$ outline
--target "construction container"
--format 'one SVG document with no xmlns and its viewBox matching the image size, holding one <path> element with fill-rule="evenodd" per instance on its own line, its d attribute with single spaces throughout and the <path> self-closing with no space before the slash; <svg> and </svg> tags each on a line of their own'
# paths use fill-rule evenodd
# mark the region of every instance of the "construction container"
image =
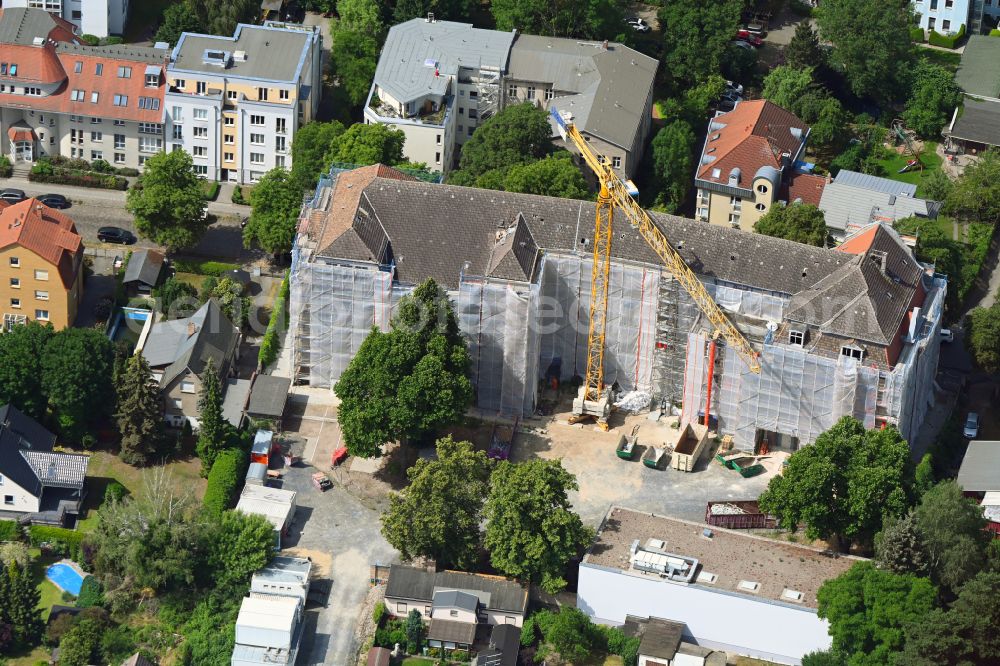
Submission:
<svg viewBox="0 0 1000 666">
<path fill-rule="evenodd" d="M 262 463 L 265 467 L 269 466 L 269 457 L 274 433 L 267 430 L 258 430 L 255 435 L 251 453 L 251 463 Z"/>
<path fill-rule="evenodd" d="M 263 485 L 267 474 L 267 467 L 264 463 L 255 462 L 250 464 L 245 479 L 246 484 Z"/>
<path fill-rule="evenodd" d="M 673 447 L 673 452 L 671 458 L 671 466 L 679 471 L 690 472 L 694 470 L 698 460 L 705 449 L 708 439 L 708 428 L 703 425 L 689 423 L 679 428 Z"/>
<path fill-rule="evenodd" d="M 659 469 L 660 462 L 667 450 L 651 446 L 647 446 L 645 451 L 642 457 L 642 461 L 645 466 L 652 469 Z"/>
<path fill-rule="evenodd" d="M 774 516 L 763 513 L 755 500 L 736 501 L 709 501 L 706 507 L 705 522 L 710 525 L 732 529 L 771 529 L 777 527 L 777 522 Z"/>
</svg>

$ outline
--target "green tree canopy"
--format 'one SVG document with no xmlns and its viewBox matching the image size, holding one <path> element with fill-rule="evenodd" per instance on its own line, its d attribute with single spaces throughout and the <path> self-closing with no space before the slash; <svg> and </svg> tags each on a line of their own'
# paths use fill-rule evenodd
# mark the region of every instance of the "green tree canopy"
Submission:
<svg viewBox="0 0 1000 666">
<path fill-rule="evenodd" d="M 555 197 L 577 199 L 588 199 L 590 195 L 586 181 L 579 167 L 573 162 L 571 154 L 564 150 L 536 161 L 511 167 L 503 178 L 502 189 L 506 191 Z"/>
<path fill-rule="evenodd" d="M 222 391 L 218 371 L 213 361 L 209 359 L 201 373 L 201 386 L 198 400 L 199 420 L 196 452 L 202 464 L 202 476 L 207 476 L 218 453 L 229 445 L 229 433 L 226 422 L 222 414 Z"/>
<path fill-rule="evenodd" d="M 532 162 L 552 152 L 551 130 L 546 111 L 529 103 L 511 105 L 485 121 L 463 146 L 458 170 L 451 174 L 449 181 L 458 184 L 471 185 L 481 176 L 490 170 L 507 170 L 514 166 Z"/>
<path fill-rule="evenodd" d="M 776 204 L 763 216 L 756 223 L 754 229 L 757 233 L 820 247 L 825 247 L 828 236 L 824 213 L 813 204 L 797 203 L 791 203 L 787 205 Z"/>
<path fill-rule="evenodd" d="M 359 106 L 366 101 L 375 71 L 379 49 L 379 44 L 372 34 L 347 30 L 338 30 L 332 36 L 330 50 L 331 69 L 352 105 Z M 382 125 L 367 125 L 361 124 L 365 127 Z"/>
<path fill-rule="evenodd" d="M 301 190 L 308 190 L 315 187 L 319 177 L 328 170 L 327 155 L 332 153 L 335 142 L 345 130 L 344 126 L 338 121 L 326 122 L 313 121 L 302 126 L 296 131 L 291 145 L 292 159 L 291 177 L 299 186 Z"/>
<path fill-rule="evenodd" d="M 112 385 L 113 351 L 112 345 L 103 332 L 95 329 L 67 328 L 52 336 L 46 343 L 42 357 L 42 386 L 57 416 L 63 435 L 72 442 L 80 442 L 88 428 L 113 412 L 115 392 Z"/>
<path fill-rule="evenodd" d="M 921 59 L 917 63 L 912 75 L 913 81 L 909 97 L 902 117 L 908 127 L 916 131 L 918 135 L 930 139 L 939 139 L 942 128 L 950 121 L 956 107 L 963 100 L 963 92 L 956 82 L 953 73 L 943 66 Z"/>
<path fill-rule="evenodd" d="M 488 493 L 489 461 L 484 452 L 474 450 L 469 442 L 456 442 L 447 437 L 437 442 L 437 460 L 420 459 L 406 472 L 411 483 L 399 493 L 391 495 L 389 509 L 381 516 L 383 536 L 399 551 L 405 560 L 421 555 L 433 558 L 442 566 L 468 569 L 474 566 L 478 558 L 483 504 Z"/>
<path fill-rule="evenodd" d="M 890 518 L 881 532 L 875 538 L 875 560 L 879 568 L 899 574 L 912 574 L 924 577 L 929 576 L 931 569 L 928 552 L 917 523 L 912 513 L 900 518 Z"/>
<path fill-rule="evenodd" d="M 994 374 L 1000 371 L 1000 307 L 995 304 L 988 308 L 978 307 L 971 310 L 967 316 L 965 342 L 977 365 L 987 372 Z"/>
<path fill-rule="evenodd" d="M 154 36 L 155 41 L 166 42 L 172 46 L 177 44 L 183 32 L 199 32 L 202 28 L 197 15 L 192 12 L 187 2 L 181 2 L 167 6 L 163 13 L 163 18 Z"/>
<path fill-rule="evenodd" d="M 252 213 L 243 231 L 244 246 L 248 248 L 255 242 L 265 251 L 276 254 L 290 251 L 295 234 L 297 220 L 303 199 L 302 188 L 289 172 L 280 167 L 267 172 L 253 188 L 250 198 Z"/>
<path fill-rule="evenodd" d="M 712 2 L 704 2 L 700 0 L 672 0 L 663 3 L 658 15 L 664 38 L 664 52 L 661 59 L 664 71 L 671 77 L 678 91 L 706 80 L 709 76 L 718 74 L 725 56 L 739 24 L 743 3 L 739 0 L 719 0 Z"/>
<path fill-rule="evenodd" d="M 188 283 L 178 280 L 172 276 L 166 279 L 154 293 L 159 299 L 160 311 L 170 319 L 189 317 L 197 308 L 197 300 L 198 292 L 196 288 Z"/>
<path fill-rule="evenodd" d="M 764 79 L 764 85 L 761 93 L 762 97 L 781 107 L 794 112 L 801 98 L 816 88 L 813 76 L 813 67 L 797 68 L 788 65 L 784 65 L 774 68 Z"/>
<path fill-rule="evenodd" d="M 399 23 L 407 21 L 413 18 L 424 18 L 430 13 L 434 13 L 436 19 L 455 20 L 468 20 L 473 4 L 468 0 L 396 0 L 393 16 L 394 23 Z"/>
<path fill-rule="evenodd" d="M 625 4 L 620 0 L 519 0 L 492 0 L 490 7 L 498 30 L 509 32 L 514 29 L 527 34 L 590 39 L 606 38 L 611 39 L 621 32 L 624 18 Z"/>
<path fill-rule="evenodd" d="M 853 541 L 869 545 L 887 516 L 903 516 L 910 505 L 913 473 L 908 444 L 894 427 L 878 430 L 866 430 L 860 422 L 850 417 L 844 417 L 811 444 L 792 454 L 783 473 L 773 478 L 759 500 L 761 509 L 776 516 L 785 529 L 795 529 L 800 522 L 807 524 L 806 535 L 812 539 L 837 537 L 844 549 Z"/>
<path fill-rule="evenodd" d="M 372 124 L 357 123 L 351 126 L 336 139 L 326 157 L 326 162 L 345 162 L 360 166 L 375 164 L 397 165 L 404 162 L 403 151 L 405 136 L 403 132 L 378 123 Z"/>
<path fill-rule="evenodd" d="M 809 20 L 803 20 L 797 24 L 793 37 L 783 52 L 786 65 L 798 69 L 810 67 L 816 67 L 822 64 L 826 57 L 820 46 L 819 37 Z"/>
<path fill-rule="evenodd" d="M 271 559 L 275 545 L 274 528 L 267 519 L 259 515 L 248 515 L 235 511 L 223 511 L 218 518 L 218 524 L 211 529 L 212 540 L 209 556 L 209 564 L 218 587 L 234 589 L 249 582 L 253 573 L 266 565 Z"/>
<path fill-rule="evenodd" d="M 42 419 L 45 415 L 48 400 L 42 384 L 42 360 L 44 348 L 55 332 L 51 325 L 29 320 L 25 325 L 14 327 L 0 336 L 0 405 L 12 404 L 26 414 L 37 420 Z"/>
<path fill-rule="evenodd" d="M 194 172 L 192 158 L 185 150 L 158 153 L 147 160 L 143 173 L 138 182 L 129 189 L 126 198 L 126 209 L 135 217 L 137 230 L 145 236 L 171 250 L 194 246 L 207 228 L 206 206 L 200 180 Z"/>
<path fill-rule="evenodd" d="M 908 71 L 914 60 L 913 47 L 910 40 L 910 29 L 915 23 L 910 4 L 905 2 L 873 2 L 869 0 L 825 0 L 815 13 L 821 36 L 835 45 L 831 55 L 832 64 L 843 72 L 852 91 L 857 95 L 883 102 L 890 102 L 904 95 Z"/>
<path fill-rule="evenodd" d="M 343 31 L 349 31 L 376 37 L 382 34 L 385 27 L 382 16 L 382 10 L 379 3 L 375 0 L 337 0 L 336 5 L 337 17 L 331 20 L 331 32 L 336 33 Z"/>
<path fill-rule="evenodd" d="M 668 211 L 675 212 L 684 204 L 691 187 L 691 181 L 694 171 L 694 150 L 696 139 L 693 129 L 686 121 L 678 119 L 659 130 L 653 140 L 651 148 L 654 170 L 654 181 L 658 192 L 655 201 L 656 205 L 665 207 Z"/>
<path fill-rule="evenodd" d="M 1000 221 L 1000 152 L 996 148 L 980 153 L 979 159 L 965 168 L 955 184 L 945 202 L 945 211 L 964 219 L 992 223 Z"/>
<path fill-rule="evenodd" d="M 931 579 L 941 586 L 954 591 L 985 568 L 987 560 L 987 549 L 991 540 L 991 534 L 985 529 L 987 524 L 980 507 L 972 500 L 963 496 L 961 488 L 953 480 L 941 483 L 927 491 L 914 511 L 914 521 L 925 546 L 931 569 Z"/>
<path fill-rule="evenodd" d="M 490 477 L 490 493 L 485 506 L 487 524 L 484 542 L 490 554 L 492 566 L 505 574 L 540 585 L 545 591 L 554 594 L 567 586 L 563 575 L 570 560 L 589 544 L 594 534 L 572 510 L 567 491 L 578 489 L 576 478 L 556 460 L 533 460 L 517 464 L 501 461 Z"/>
<path fill-rule="evenodd" d="M 121 438 L 120 451 L 119 455 L 124 462 L 131 465 L 143 465 L 148 464 L 161 447 L 164 437 L 163 420 L 158 383 L 153 381 L 150 367 L 143 354 L 135 354 L 128 359 L 115 387 L 117 394 L 117 410 L 116 417 Z"/>
<path fill-rule="evenodd" d="M 878 569 L 869 560 L 855 564 L 839 577 L 825 581 L 817 593 L 819 616 L 828 620 L 834 649 L 846 655 L 849 666 L 883 666 L 890 663 L 894 654 L 903 647 L 903 628 L 912 622 L 919 621 L 934 608 L 937 590 L 930 580 L 910 575 L 900 575 Z"/>
<path fill-rule="evenodd" d="M 9 636 L 15 642 L 28 646 L 35 644 L 40 638 L 44 629 L 44 624 L 41 617 L 40 600 L 40 593 L 30 569 L 23 567 L 15 561 L 5 564 L 0 564 L 0 647 L 3 647 L 5 636 L 9 630 Z"/>
</svg>

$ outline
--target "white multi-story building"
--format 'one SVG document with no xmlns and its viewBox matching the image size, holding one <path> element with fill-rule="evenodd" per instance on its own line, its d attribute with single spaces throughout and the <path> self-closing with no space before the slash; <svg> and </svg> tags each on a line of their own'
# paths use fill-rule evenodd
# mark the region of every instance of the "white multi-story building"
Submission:
<svg viewBox="0 0 1000 666">
<path fill-rule="evenodd" d="M 240 23 L 233 37 L 184 33 L 173 50 L 167 70 L 168 86 L 164 101 L 166 138 L 171 150 L 184 149 L 192 155 L 198 174 L 209 179 L 240 183 L 255 183 L 264 173 L 276 167 L 290 168 L 292 139 L 298 127 L 314 118 L 319 106 L 321 87 L 321 35 L 315 27 L 268 22 L 261 26 Z"/>
<path fill-rule="evenodd" d="M 941 34 L 949 34 L 958 33 L 963 25 L 969 30 L 970 10 L 973 4 L 982 5 L 983 0 L 912 0 L 913 9 L 918 16 L 920 27 L 926 31 L 935 31 Z"/>
<path fill-rule="evenodd" d="M 3 8 L 35 8 L 47 11 L 73 24 L 81 34 L 87 34 L 99 37 L 106 37 L 110 35 L 120 35 L 124 32 L 128 17 L 129 7 L 129 0 L 5 0 Z"/>
</svg>

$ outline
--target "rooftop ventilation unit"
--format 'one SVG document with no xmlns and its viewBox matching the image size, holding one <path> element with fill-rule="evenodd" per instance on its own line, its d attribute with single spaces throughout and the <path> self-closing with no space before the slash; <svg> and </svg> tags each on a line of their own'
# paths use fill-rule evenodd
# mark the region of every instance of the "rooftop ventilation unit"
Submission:
<svg viewBox="0 0 1000 666">
<path fill-rule="evenodd" d="M 651 548 L 648 542 L 644 548 L 640 546 L 638 540 L 634 541 L 630 550 L 631 556 L 631 564 L 634 569 L 641 572 L 655 574 L 674 582 L 689 583 L 694 579 L 698 563 L 697 559 L 671 553 L 661 550 Z M 661 541 L 651 540 L 651 542 L 664 543 Z"/>
<path fill-rule="evenodd" d="M 233 60 L 237 62 L 247 62 L 247 52 L 243 50 L 238 50 L 233 53 Z"/>
<path fill-rule="evenodd" d="M 34 37 L 32 42 L 34 46 L 40 46 L 44 45 L 46 41 L 44 37 L 43 37 L 38 36 Z"/>
<path fill-rule="evenodd" d="M 802 592 L 787 588 L 782 591 L 781 595 L 781 599 L 783 600 L 795 602 L 802 602 L 804 596 Z"/>
<path fill-rule="evenodd" d="M 229 66 L 231 55 L 228 51 L 224 51 L 212 49 L 206 49 L 203 53 L 202 60 L 203 64 L 224 68 Z"/>
</svg>

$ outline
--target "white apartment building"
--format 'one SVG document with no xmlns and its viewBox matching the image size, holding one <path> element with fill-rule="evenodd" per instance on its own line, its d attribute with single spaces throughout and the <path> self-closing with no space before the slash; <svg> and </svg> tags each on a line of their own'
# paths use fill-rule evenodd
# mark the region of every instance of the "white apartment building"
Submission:
<svg viewBox="0 0 1000 666">
<path fill-rule="evenodd" d="M 967 29 L 973 0 L 912 0 L 912 6 L 918 16 L 920 27 L 926 31 L 933 30 L 941 34 L 947 34 L 958 33 L 964 24 Z M 980 4 L 984 0 L 978 0 Z"/>
<path fill-rule="evenodd" d="M 298 127 L 314 118 L 319 106 L 321 87 L 321 35 L 317 28 L 266 21 L 263 26 L 239 24 L 233 37 L 184 33 L 173 50 L 167 70 L 168 86 L 164 101 L 164 117 L 166 140 L 170 150 L 186 150 L 192 155 L 197 173 L 205 178 L 244 184 L 256 182 L 266 172 L 276 167 L 291 168 L 291 141 Z"/>
<path fill-rule="evenodd" d="M 4 0 L 4 8 L 33 8 L 45 10 L 73 24 L 80 34 L 86 34 L 102 37 L 123 34 L 127 22 L 129 9 L 129 0 Z"/>
<path fill-rule="evenodd" d="M 651 125 L 652 94 L 657 61 L 620 44 L 534 36 L 474 28 L 471 24 L 435 20 L 432 14 L 393 26 L 387 36 L 364 111 L 365 123 L 382 123 L 405 132 L 404 155 L 412 162 L 423 162 L 432 170 L 446 173 L 457 165 L 460 149 L 480 124 L 508 104 L 529 102 L 546 109 L 554 108 L 570 113 L 586 140 L 627 178 L 636 172 Z M 554 127 L 553 136 L 557 144 L 573 150 L 561 142 Z"/>
</svg>

